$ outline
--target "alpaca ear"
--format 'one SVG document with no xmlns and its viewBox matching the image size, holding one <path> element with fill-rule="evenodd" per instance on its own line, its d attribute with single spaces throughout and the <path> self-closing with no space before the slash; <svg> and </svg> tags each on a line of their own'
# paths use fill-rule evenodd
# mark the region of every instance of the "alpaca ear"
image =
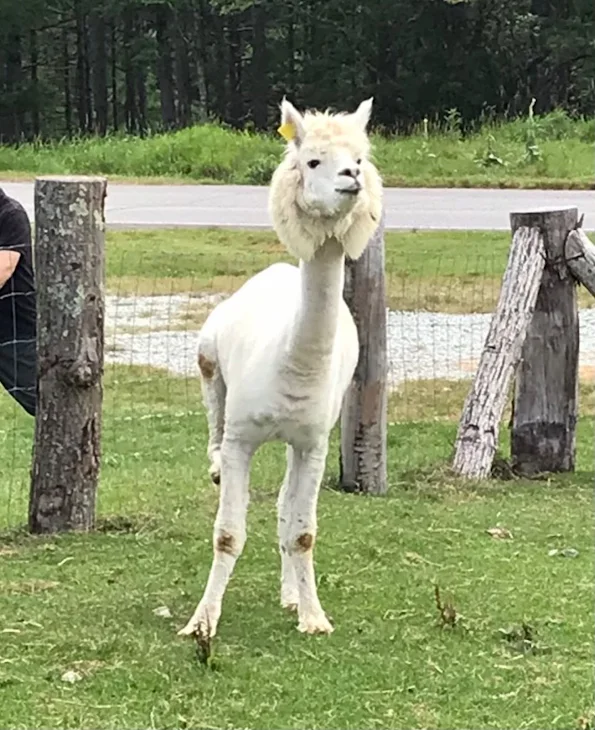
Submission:
<svg viewBox="0 0 595 730">
<path fill-rule="evenodd" d="M 373 97 L 370 98 L 362 102 L 357 109 L 351 116 L 355 124 L 363 131 L 365 131 L 370 119 L 373 101 Z"/>
<path fill-rule="evenodd" d="M 287 142 L 293 141 L 299 147 L 304 137 L 303 117 L 288 100 L 284 97 L 281 104 L 281 125 L 278 129 L 279 134 L 285 138 Z"/>
</svg>

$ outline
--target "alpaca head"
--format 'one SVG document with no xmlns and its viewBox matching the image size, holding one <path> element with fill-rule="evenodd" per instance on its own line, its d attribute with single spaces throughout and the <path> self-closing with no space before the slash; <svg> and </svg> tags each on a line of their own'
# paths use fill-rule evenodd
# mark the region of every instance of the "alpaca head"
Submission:
<svg viewBox="0 0 595 730">
<path fill-rule="evenodd" d="M 351 258 L 359 258 L 380 220 L 382 204 L 382 184 L 376 169 L 370 160 L 370 145 L 366 129 L 371 114 L 372 98 L 362 102 L 354 113 L 307 112 L 302 115 L 285 98 L 281 104 L 282 122 L 279 132 L 288 140 L 285 157 L 272 177 L 269 200 L 269 208 L 274 227 L 281 241 L 290 251 L 303 260 L 309 260 L 327 238 L 334 238 L 342 244 L 345 254 Z"/>
</svg>

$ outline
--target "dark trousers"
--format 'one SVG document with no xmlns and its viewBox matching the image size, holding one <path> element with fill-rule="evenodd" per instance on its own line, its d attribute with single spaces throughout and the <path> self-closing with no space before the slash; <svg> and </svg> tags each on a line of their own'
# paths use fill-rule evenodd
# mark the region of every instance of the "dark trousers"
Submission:
<svg viewBox="0 0 595 730">
<path fill-rule="evenodd" d="M 36 407 L 37 381 L 36 340 L 23 340 L 0 345 L 0 382 L 7 391 L 24 409 L 29 414 L 35 417 Z"/>
</svg>

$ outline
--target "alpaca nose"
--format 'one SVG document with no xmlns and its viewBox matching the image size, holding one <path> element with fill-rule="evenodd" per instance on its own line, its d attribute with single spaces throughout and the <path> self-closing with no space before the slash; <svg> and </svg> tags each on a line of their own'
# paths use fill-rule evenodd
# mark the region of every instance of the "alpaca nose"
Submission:
<svg viewBox="0 0 595 730">
<path fill-rule="evenodd" d="M 350 178 L 356 179 L 357 176 L 359 171 L 357 168 L 345 168 L 339 172 L 339 175 L 343 176 L 352 177 Z"/>
</svg>

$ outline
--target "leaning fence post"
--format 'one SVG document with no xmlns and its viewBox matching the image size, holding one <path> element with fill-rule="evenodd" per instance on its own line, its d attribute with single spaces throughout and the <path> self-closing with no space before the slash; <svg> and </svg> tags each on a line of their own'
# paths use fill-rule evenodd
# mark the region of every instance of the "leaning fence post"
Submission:
<svg viewBox="0 0 595 730">
<path fill-rule="evenodd" d="M 341 415 L 341 445 L 340 484 L 346 490 L 382 494 L 387 491 L 387 459 L 386 448 L 387 426 L 387 371 L 384 236 L 384 211 L 379 225 L 359 260 L 346 262 L 344 296 L 356 323 L 360 345 L 359 358 L 355 373 L 344 399 Z"/>
<path fill-rule="evenodd" d="M 581 284 L 595 297 L 595 246 L 584 232 L 578 229 L 572 231 L 568 237 L 566 244 L 565 256 L 568 267 L 575 278 Z"/>
<path fill-rule="evenodd" d="M 511 383 L 533 315 L 545 263 L 543 235 L 537 228 L 524 227 L 515 229 L 497 306 L 493 316 L 472 386 L 466 398 L 457 434 L 452 466 L 456 474 L 467 478 L 481 479 L 489 476 L 498 444 L 499 428 Z"/>
<path fill-rule="evenodd" d="M 100 461 L 104 319 L 104 200 L 106 192 L 106 179 L 90 177 L 46 177 L 37 179 L 35 185 L 35 259 L 38 317 L 37 347 L 38 351 L 38 393 L 29 512 L 29 530 L 35 533 L 50 533 L 74 529 L 87 530 L 94 526 L 96 494 Z"/>
<path fill-rule="evenodd" d="M 569 270 L 565 260 L 565 245 L 570 232 L 576 227 L 578 219 L 577 207 L 561 209 L 511 213 L 510 219 L 513 232 L 524 226 L 540 229 L 543 233 L 546 261 L 534 313 L 527 332 L 516 377 L 511 428 L 511 453 L 513 470 L 521 474 L 548 472 L 573 471 L 575 461 L 575 434 L 578 409 L 578 383 L 579 327 L 576 281 Z"/>
</svg>

